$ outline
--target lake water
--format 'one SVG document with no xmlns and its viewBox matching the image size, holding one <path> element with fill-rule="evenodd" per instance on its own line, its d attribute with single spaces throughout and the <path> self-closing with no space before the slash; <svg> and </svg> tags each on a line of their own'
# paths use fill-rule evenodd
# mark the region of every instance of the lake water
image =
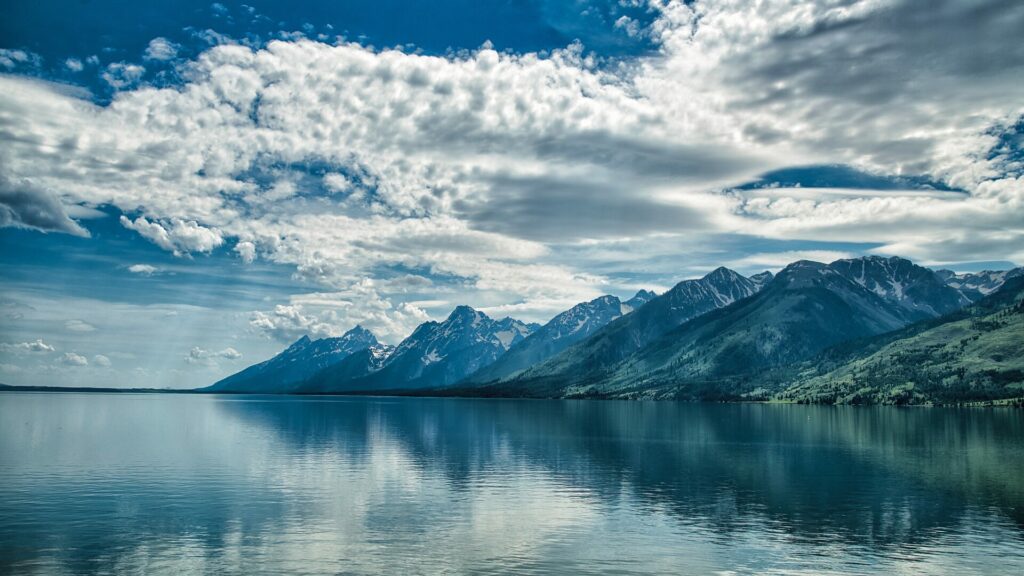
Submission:
<svg viewBox="0 0 1024 576">
<path fill-rule="evenodd" d="M 618 402 L 103 394 L 4 393 L 0 395 L 0 573 L 159 573 L 614 574 L 795 573 L 1024 574 L 1024 411 L 1007 409 L 920 409 Z"/>
</svg>

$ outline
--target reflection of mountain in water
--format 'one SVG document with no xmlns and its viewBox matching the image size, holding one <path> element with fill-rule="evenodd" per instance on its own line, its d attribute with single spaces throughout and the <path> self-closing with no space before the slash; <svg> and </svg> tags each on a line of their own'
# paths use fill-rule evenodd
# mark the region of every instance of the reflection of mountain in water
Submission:
<svg viewBox="0 0 1024 576">
<path fill-rule="evenodd" d="M 499 460 L 520 459 L 585 489 L 612 506 L 625 490 L 654 509 L 669 509 L 681 520 L 728 534 L 764 521 L 783 524 L 796 538 L 819 542 L 837 537 L 854 544 L 894 545 L 924 541 L 929 536 L 954 531 L 970 507 L 998 510 L 1024 530 L 1024 420 L 1013 410 L 906 409 L 777 405 L 708 405 L 583 401 L 483 401 L 422 399 L 327 402 L 220 402 L 226 413 L 264 425 L 298 451 L 343 449 L 347 459 L 370 451 L 352 448 L 384 433 L 404 447 L 419 467 L 441 466 L 454 491 L 479 482 Z"/>
<path fill-rule="evenodd" d="M 0 410 L 0 573 L 29 573 L 42 566 L 69 573 L 177 572 L 185 560 L 197 573 L 599 573 L 826 572 L 918 572 L 922 561 L 939 563 L 945 572 L 1008 572 L 1024 563 L 1024 425 L 1016 411 L 648 402 L 179 395 L 21 394 L 4 397 Z"/>
</svg>

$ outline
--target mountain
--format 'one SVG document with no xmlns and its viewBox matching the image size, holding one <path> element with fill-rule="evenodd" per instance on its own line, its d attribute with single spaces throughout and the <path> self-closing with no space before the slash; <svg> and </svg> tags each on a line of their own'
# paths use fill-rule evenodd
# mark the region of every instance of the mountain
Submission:
<svg viewBox="0 0 1024 576">
<path fill-rule="evenodd" d="M 496 361 L 470 376 L 465 382 L 483 383 L 507 378 L 531 367 L 587 337 L 610 322 L 639 308 L 655 296 L 653 292 L 642 290 L 629 300 L 623 303 L 615 296 L 606 295 L 587 302 L 581 303 L 566 311 L 559 314 L 546 324 L 512 347 Z"/>
<path fill-rule="evenodd" d="M 832 345 L 845 341 L 895 330 L 910 323 L 915 313 L 851 280 L 831 266 L 815 262 L 799 261 L 788 266 L 755 295 L 694 319 L 665 334 L 607 373 L 590 382 L 577 382 L 566 394 L 595 393 L 621 396 L 663 394 L 686 398 L 694 394 L 716 394 L 705 385 L 722 378 L 755 373 L 762 369 L 806 359 Z"/>
<path fill-rule="evenodd" d="M 636 310 L 657 296 L 656 292 L 641 289 L 631 298 L 623 303 L 630 311 Z M 627 312 L 623 312 L 624 315 Z"/>
<path fill-rule="evenodd" d="M 866 256 L 859 258 L 838 260 L 829 264 L 830 268 L 881 297 L 902 307 L 910 312 L 915 320 L 939 316 L 961 308 L 972 302 L 958 290 L 948 285 L 933 271 L 915 264 L 909 260 L 897 257 Z"/>
<path fill-rule="evenodd" d="M 319 371 L 345 359 L 354 353 L 379 344 L 372 333 L 358 325 L 340 337 L 312 340 L 307 336 L 302 337 L 282 352 L 268 360 L 249 367 L 217 382 L 202 390 L 214 392 L 224 392 L 281 393 L 291 391 L 303 381 Z"/>
<path fill-rule="evenodd" d="M 938 270 L 935 274 L 949 286 L 957 290 L 972 301 L 976 301 L 996 291 L 1009 279 L 1024 276 L 1024 266 L 1002 271 L 984 271 L 976 273 L 966 273 L 958 274 L 950 270 Z"/>
<path fill-rule="evenodd" d="M 297 393 L 308 393 L 329 392 L 335 390 L 336 383 L 343 383 L 364 378 L 380 370 L 394 352 L 396 347 L 384 344 L 378 344 L 353 353 L 341 361 L 323 368 L 297 384 L 291 391 Z"/>
<path fill-rule="evenodd" d="M 514 387 L 518 381 L 565 383 L 575 381 L 586 381 L 628 357 L 662 335 L 688 320 L 755 294 L 758 290 L 757 284 L 733 271 L 723 267 L 715 270 L 700 279 L 682 281 L 665 293 L 652 299 L 633 313 L 618 318 L 585 339 L 520 374 L 508 384 Z"/>
<path fill-rule="evenodd" d="M 442 387 L 456 382 L 492 363 L 509 349 L 527 338 L 536 327 L 510 318 L 494 320 L 468 306 L 458 306 L 444 322 L 427 322 L 421 325 L 382 361 L 365 355 L 312 376 L 299 387 L 302 392 L 370 391 Z"/>
<path fill-rule="evenodd" d="M 749 277 L 749 279 L 759 291 L 762 288 L 770 281 L 775 277 L 770 271 L 765 271 Z"/>
<path fill-rule="evenodd" d="M 969 307 L 938 319 L 918 323 L 897 332 L 854 343 L 833 351 L 798 373 L 794 380 L 779 397 L 785 400 L 820 403 L 946 404 L 968 401 L 994 401 L 1024 397 L 1024 276 L 1007 279 L 1001 288 Z"/>
</svg>

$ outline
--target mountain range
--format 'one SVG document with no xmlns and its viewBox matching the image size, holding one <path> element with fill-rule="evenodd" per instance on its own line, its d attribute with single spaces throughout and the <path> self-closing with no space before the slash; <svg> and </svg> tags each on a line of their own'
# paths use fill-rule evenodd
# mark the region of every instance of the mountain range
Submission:
<svg viewBox="0 0 1024 576">
<path fill-rule="evenodd" d="M 1020 318 L 1004 311 L 1014 307 L 1009 291 L 1024 283 L 1024 269 L 966 274 L 930 270 L 903 258 L 870 256 L 827 263 L 796 261 L 775 275 L 765 272 L 749 277 L 721 267 L 698 279 L 684 280 L 661 295 L 642 290 L 626 302 L 609 294 L 572 307 L 541 326 L 507 318 L 495 320 L 467 306 L 459 306 L 442 322 L 426 322 L 395 347 L 382 344 L 359 326 L 341 337 L 312 341 L 304 337 L 276 357 L 220 381 L 203 391 L 294 393 L 391 393 L 496 396 L 715 399 L 778 399 L 792 401 L 948 402 L 984 390 L 985 400 L 1023 396 L 1014 367 L 1021 358 L 1024 341 L 1012 323 Z M 954 329 L 919 335 L 946 322 L 965 322 L 981 313 L 997 314 L 1006 327 L 979 335 L 973 342 L 998 340 L 1001 352 L 993 359 L 966 345 L 961 349 L 974 360 L 969 368 L 953 366 L 960 358 L 946 353 L 942 362 L 930 364 L 929 383 L 948 369 L 968 379 L 954 392 L 943 394 L 934 385 L 912 393 L 914 382 L 865 383 L 884 387 L 866 395 L 849 391 L 867 375 L 879 379 L 878 366 L 895 365 L 901 356 L 886 359 L 887 364 L 864 359 L 880 352 L 879 338 L 887 338 L 887 350 L 917 350 L 912 343 L 895 344 L 904 337 L 931 342 Z M 839 357 L 860 367 L 842 368 Z M 985 379 L 1006 384 L 997 391 Z"/>
</svg>

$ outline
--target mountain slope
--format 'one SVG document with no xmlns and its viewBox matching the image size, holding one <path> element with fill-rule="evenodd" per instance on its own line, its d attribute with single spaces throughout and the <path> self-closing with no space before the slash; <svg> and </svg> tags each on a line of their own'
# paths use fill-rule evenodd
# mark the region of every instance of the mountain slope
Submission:
<svg viewBox="0 0 1024 576">
<path fill-rule="evenodd" d="M 802 261 L 789 265 L 756 295 L 690 321 L 662 336 L 595 382 L 584 384 L 604 394 L 645 394 L 665 388 L 674 388 L 673 394 L 686 397 L 688 384 L 740 375 L 809 358 L 823 349 L 840 342 L 895 330 L 911 323 L 912 313 L 847 278 L 831 267 L 816 262 Z"/>
<path fill-rule="evenodd" d="M 291 391 L 303 381 L 319 371 L 343 360 L 352 354 L 379 344 L 373 334 L 360 326 L 356 326 L 340 337 L 310 340 L 308 336 L 304 336 L 276 356 L 264 362 L 252 366 L 221 380 L 201 390 L 215 392 L 283 393 Z"/>
<path fill-rule="evenodd" d="M 957 290 L 972 301 L 976 301 L 1000 289 L 1008 279 L 1024 276 L 1024 266 L 1012 269 L 1000 271 L 985 271 L 974 273 L 968 273 L 958 274 L 950 270 L 938 270 L 935 274 L 949 286 Z"/>
<path fill-rule="evenodd" d="M 911 312 L 914 318 L 921 319 L 938 316 L 949 313 L 972 302 L 958 290 L 948 285 L 932 270 L 919 266 L 906 259 L 895 257 L 885 258 L 877 256 L 868 256 L 860 258 L 836 260 L 828 266 L 844 276 L 889 301 L 897 304 Z"/>
<path fill-rule="evenodd" d="M 493 362 L 510 348 L 522 341 L 533 331 L 534 327 L 512 319 L 493 320 L 483 313 L 466 306 L 458 306 L 444 322 L 427 322 L 419 326 L 411 335 L 401 342 L 377 368 L 371 358 L 361 358 L 316 375 L 300 386 L 302 392 L 367 391 L 442 387 L 456 382 Z"/>
<path fill-rule="evenodd" d="M 718 268 L 700 279 L 682 281 L 666 293 L 651 300 L 636 311 L 611 322 L 588 338 L 520 374 L 509 382 L 510 387 L 521 385 L 529 387 L 541 382 L 550 382 L 560 386 L 566 383 L 590 380 L 664 334 L 688 320 L 750 296 L 757 292 L 758 286 L 750 280 L 726 268 Z"/>
<path fill-rule="evenodd" d="M 993 400 L 1024 397 L 1024 276 L 1006 280 L 1001 289 L 968 308 L 936 320 L 920 323 L 895 333 L 868 340 L 849 350 L 836 351 L 832 356 L 841 356 L 840 362 L 827 363 L 822 361 L 799 374 L 779 397 L 800 402 L 913 404 Z"/>
<path fill-rule="evenodd" d="M 655 296 L 652 292 L 640 291 L 635 297 L 623 303 L 615 296 L 606 295 L 577 305 L 557 316 L 516 345 L 492 364 L 471 375 L 465 382 L 483 383 L 507 378 L 531 367 L 562 351 L 572 344 L 584 339 L 613 320 L 631 312 L 634 308 L 638 308 Z"/>
</svg>

